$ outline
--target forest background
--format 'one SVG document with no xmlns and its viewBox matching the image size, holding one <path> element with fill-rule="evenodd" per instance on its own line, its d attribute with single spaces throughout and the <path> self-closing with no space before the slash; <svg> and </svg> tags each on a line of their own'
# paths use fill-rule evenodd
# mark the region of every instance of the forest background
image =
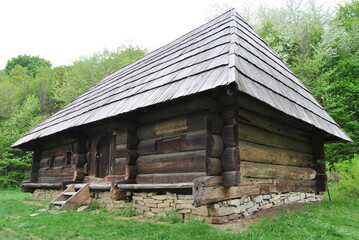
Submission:
<svg viewBox="0 0 359 240">
<path fill-rule="evenodd" d="M 359 167 L 358 146 L 359 116 L 358 112 L 359 72 L 359 0 L 353 0 L 337 6 L 334 10 L 330 10 L 313 0 L 302 1 L 288 0 L 284 6 L 277 8 L 262 7 L 247 16 L 244 10 L 239 9 L 250 24 L 263 39 L 304 83 L 326 110 L 352 139 L 354 143 L 341 143 L 327 144 L 325 150 L 328 168 L 347 172 L 355 166 Z M 81 57 L 68 66 L 52 67 L 51 61 L 35 56 L 22 55 L 8 60 L 5 69 L 0 70 L 0 188 L 9 188 L 18 187 L 20 182 L 26 178 L 31 164 L 31 153 L 8 147 L 29 130 L 73 100 L 107 75 L 123 67 L 147 54 L 147 50 L 136 46 L 123 45 L 114 51 L 105 50 L 95 53 L 91 56 Z M 208 18 L 212 18 L 229 6 L 217 6 L 213 10 Z"/>
</svg>

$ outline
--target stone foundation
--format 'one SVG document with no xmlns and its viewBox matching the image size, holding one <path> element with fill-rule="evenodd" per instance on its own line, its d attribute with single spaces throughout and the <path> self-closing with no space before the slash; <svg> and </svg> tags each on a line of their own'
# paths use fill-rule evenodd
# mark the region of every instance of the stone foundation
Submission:
<svg viewBox="0 0 359 240">
<path fill-rule="evenodd" d="M 199 219 L 204 220 L 210 223 L 218 224 L 236 220 L 243 217 L 246 217 L 262 209 L 266 209 L 292 203 L 310 203 L 322 200 L 322 195 L 316 195 L 313 193 L 302 193 L 298 192 L 282 193 L 277 193 L 253 196 L 247 196 L 235 199 L 222 201 L 215 203 L 197 207 L 194 206 L 194 200 L 192 195 L 177 194 L 175 193 L 158 194 L 155 192 L 148 192 L 132 193 L 132 200 L 113 200 L 109 191 L 103 192 L 91 192 L 91 198 L 90 203 L 97 204 L 111 210 L 123 208 L 132 208 L 134 212 L 145 216 L 168 215 L 178 214 L 183 220 L 192 219 Z M 32 195 L 32 199 L 41 200 L 51 200 L 61 193 L 57 190 L 51 190 L 37 189 Z"/>
<path fill-rule="evenodd" d="M 62 191 L 58 190 L 46 189 L 36 189 L 33 193 L 32 192 L 31 199 L 35 200 L 39 200 L 40 201 L 45 200 L 50 201 L 56 198 Z"/>
<path fill-rule="evenodd" d="M 149 216 L 153 216 L 161 214 L 163 215 L 175 213 L 181 214 L 183 219 L 200 218 L 204 219 L 208 222 L 218 224 L 236 220 L 242 217 L 246 217 L 260 210 L 292 203 L 307 203 L 321 201 L 323 196 L 317 195 L 313 193 L 302 193 L 298 192 L 284 193 L 276 193 L 264 195 L 253 196 L 249 197 L 247 196 L 236 199 L 227 200 L 216 203 L 198 207 L 194 206 L 193 195 L 186 195 L 166 193 L 165 195 L 158 195 L 152 192 L 150 193 L 134 193 L 132 200 L 132 206 L 135 212 Z"/>
</svg>

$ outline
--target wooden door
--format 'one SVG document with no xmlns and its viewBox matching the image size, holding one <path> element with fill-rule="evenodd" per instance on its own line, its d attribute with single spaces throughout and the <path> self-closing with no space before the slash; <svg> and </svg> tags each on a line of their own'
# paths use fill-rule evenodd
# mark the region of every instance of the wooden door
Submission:
<svg viewBox="0 0 359 240">
<path fill-rule="evenodd" d="M 102 137 L 98 142 L 97 144 L 96 151 L 96 159 L 97 171 L 96 176 L 100 178 L 106 177 L 109 173 L 109 156 L 110 158 L 109 149 L 110 151 L 109 143 L 108 139 L 106 137 Z"/>
</svg>

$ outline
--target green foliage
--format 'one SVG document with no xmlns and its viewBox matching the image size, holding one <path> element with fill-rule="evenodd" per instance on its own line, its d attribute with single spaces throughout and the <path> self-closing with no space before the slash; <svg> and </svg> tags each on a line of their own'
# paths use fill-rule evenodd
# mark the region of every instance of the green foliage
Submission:
<svg viewBox="0 0 359 240">
<path fill-rule="evenodd" d="M 359 155 L 356 154 L 352 160 L 351 161 L 347 160 L 340 162 L 334 163 L 334 165 L 333 169 L 339 171 L 340 174 L 339 189 L 343 196 L 356 199 L 359 199 Z"/>
<path fill-rule="evenodd" d="M 146 51 L 132 46 L 124 46 L 113 52 L 106 50 L 100 53 L 96 53 L 90 57 L 84 57 L 74 62 L 74 64 L 68 68 L 63 77 L 64 78 L 57 82 L 54 91 L 54 97 L 60 104 L 60 106 L 64 106 L 72 101 L 109 74 L 125 66 L 142 57 L 146 54 Z"/>
<path fill-rule="evenodd" d="M 232 232 L 219 230 L 208 224 L 198 221 L 190 221 L 184 224 L 157 224 L 144 221 L 127 220 L 119 219 L 110 212 L 95 212 L 87 211 L 79 213 L 72 211 L 51 211 L 39 212 L 46 206 L 30 199 L 28 194 L 17 191 L 0 190 L 0 239 L 162 239 L 199 240 L 206 239 L 210 240 L 225 239 L 231 240 L 240 239 L 254 240 L 283 239 L 359 239 L 359 222 L 359 203 L 358 199 L 343 199 L 317 204 L 312 204 L 297 212 L 281 214 L 270 220 L 264 219 L 257 224 L 253 224 L 248 231 L 240 231 Z M 39 215 L 31 217 L 32 213 L 38 213 Z M 242 225 L 239 221 L 236 225 Z"/>
<path fill-rule="evenodd" d="M 27 74 L 33 77 L 35 77 L 37 73 L 38 68 L 43 67 L 51 67 L 51 62 L 47 60 L 41 58 L 37 56 L 22 55 L 18 55 L 20 56 L 15 57 L 8 61 L 4 70 L 8 74 L 17 66 L 21 66 L 27 69 Z"/>
<path fill-rule="evenodd" d="M 156 216 L 156 219 L 159 221 L 166 222 L 174 224 L 175 223 L 182 223 L 183 221 L 179 213 L 175 212 L 171 212 L 173 213 L 169 213 L 165 215 L 160 215 Z"/>
<path fill-rule="evenodd" d="M 125 217 L 130 217 L 138 215 L 134 212 L 132 207 L 129 203 L 129 205 L 125 205 L 124 207 L 119 208 L 119 210 L 115 211 L 115 215 Z"/>
</svg>

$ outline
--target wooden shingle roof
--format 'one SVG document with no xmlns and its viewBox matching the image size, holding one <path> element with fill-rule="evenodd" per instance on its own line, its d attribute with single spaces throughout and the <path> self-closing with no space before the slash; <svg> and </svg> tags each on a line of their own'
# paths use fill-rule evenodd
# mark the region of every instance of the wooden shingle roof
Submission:
<svg viewBox="0 0 359 240">
<path fill-rule="evenodd" d="M 239 91 L 250 95 L 289 115 L 306 122 L 342 140 L 352 141 L 326 112 L 303 84 L 241 17 L 235 10 L 230 10 L 222 15 L 149 54 L 129 65 L 109 75 L 75 100 L 40 124 L 16 142 L 13 147 L 68 129 L 125 113 L 138 109 L 233 83 L 237 84 Z"/>
</svg>

